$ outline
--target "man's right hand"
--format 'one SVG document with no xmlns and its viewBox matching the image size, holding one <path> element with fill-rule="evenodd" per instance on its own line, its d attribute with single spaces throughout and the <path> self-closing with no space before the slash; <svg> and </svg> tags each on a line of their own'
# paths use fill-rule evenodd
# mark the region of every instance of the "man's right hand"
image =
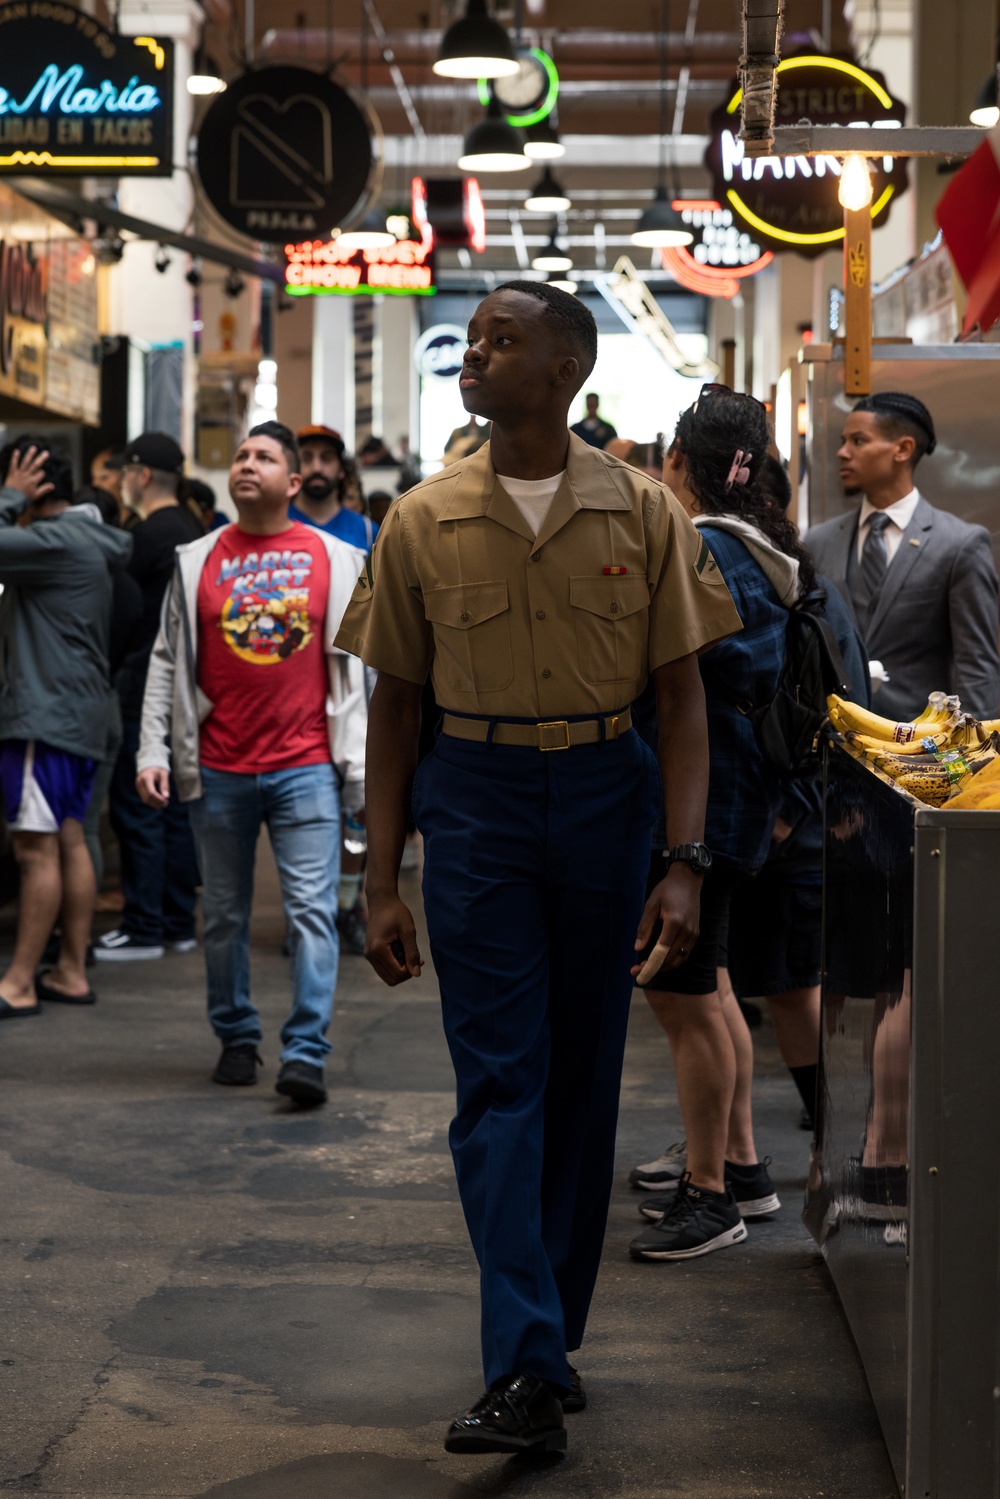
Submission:
<svg viewBox="0 0 1000 1499">
<path fill-rule="evenodd" d="M 421 975 L 422 962 L 417 944 L 414 921 L 408 907 L 396 896 L 381 900 L 368 896 L 369 910 L 365 951 L 365 956 L 381 979 L 389 985 L 394 986 Z M 393 944 L 399 944 L 406 960 L 403 964 L 392 950 Z"/>
<path fill-rule="evenodd" d="M 162 767 L 153 767 L 140 772 L 136 779 L 136 788 L 143 802 L 152 807 L 161 809 L 167 807 L 170 799 L 169 780 L 169 771 Z"/>
</svg>

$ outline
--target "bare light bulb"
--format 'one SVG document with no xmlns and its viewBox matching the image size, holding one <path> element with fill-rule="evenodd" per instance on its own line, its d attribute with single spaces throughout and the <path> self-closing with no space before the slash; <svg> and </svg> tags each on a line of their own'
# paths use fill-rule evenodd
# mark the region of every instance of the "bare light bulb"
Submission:
<svg viewBox="0 0 1000 1499">
<path fill-rule="evenodd" d="M 872 185 L 866 157 L 855 152 L 845 156 L 844 164 L 840 179 L 838 195 L 841 206 L 849 211 L 859 211 L 869 206 L 872 201 Z"/>
</svg>

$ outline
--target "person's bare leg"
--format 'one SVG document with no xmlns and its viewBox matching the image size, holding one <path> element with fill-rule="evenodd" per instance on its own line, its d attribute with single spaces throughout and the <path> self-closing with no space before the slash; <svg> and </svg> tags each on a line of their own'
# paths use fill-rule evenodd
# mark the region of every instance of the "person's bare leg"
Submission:
<svg viewBox="0 0 1000 1499">
<path fill-rule="evenodd" d="M 58 836 L 54 833 L 12 832 L 11 839 L 20 874 L 20 891 L 15 951 L 10 965 L 0 982 L 0 998 L 15 1008 L 31 1007 L 36 1001 L 35 974 L 58 914 L 62 890 L 60 869 Z"/>
<path fill-rule="evenodd" d="M 687 1141 L 687 1166 L 693 1184 L 713 1192 L 724 1192 L 724 1163 L 729 1121 L 736 1078 L 736 1061 L 730 1032 L 724 1016 L 719 993 L 690 997 L 647 989 L 646 996 L 652 1010 L 667 1035 L 674 1058 L 679 1105 Z"/>
<path fill-rule="evenodd" d="M 818 1063 L 820 1040 L 821 990 L 818 986 L 801 988 L 766 997 L 781 1057 L 788 1068 L 814 1066 Z"/>
<path fill-rule="evenodd" d="M 96 899 L 96 879 L 92 860 L 85 841 L 82 823 L 69 817 L 64 823 L 59 833 L 59 851 L 62 876 L 61 939 L 58 962 L 45 976 L 47 986 L 69 995 L 85 995 L 90 988 L 85 970 L 86 956 Z"/>
<path fill-rule="evenodd" d="M 905 970 L 900 1002 L 886 1010 L 875 1032 L 872 1059 L 872 1103 L 862 1161 L 863 1166 L 905 1166 L 908 1160 L 908 1129 L 911 1008 L 910 970 Z"/>
<path fill-rule="evenodd" d="M 732 1107 L 729 1118 L 725 1158 L 737 1165 L 755 1165 L 758 1159 L 754 1140 L 752 1117 L 753 1045 L 750 1033 L 732 987 L 727 969 L 721 967 L 718 971 L 719 989 L 722 1012 L 731 1039 L 735 1061 L 735 1078 Z"/>
</svg>

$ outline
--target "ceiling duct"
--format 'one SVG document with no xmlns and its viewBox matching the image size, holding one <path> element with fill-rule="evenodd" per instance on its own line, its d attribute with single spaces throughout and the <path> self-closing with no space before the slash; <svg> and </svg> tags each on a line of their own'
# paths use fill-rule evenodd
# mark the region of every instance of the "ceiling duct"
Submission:
<svg viewBox="0 0 1000 1499">
<path fill-rule="evenodd" d="M 739 63 L 742 92 L 742 121 L 740 137 L 744 144 L 745 156 L 752 157 L 768 155 L 772 149 L 777 85 L 776 71 L 780 58 L 780 42 L 783 30 L 784 0 L 743 0 L 743 51 Z"/>
</svg>

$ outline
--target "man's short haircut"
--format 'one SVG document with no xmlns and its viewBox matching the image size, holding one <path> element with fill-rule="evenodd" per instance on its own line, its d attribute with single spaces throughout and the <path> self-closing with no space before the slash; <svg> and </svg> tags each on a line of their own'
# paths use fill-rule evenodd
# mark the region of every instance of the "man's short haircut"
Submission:
<svg viewBox="0 0 1000 1499">
<path fill-rule="evenodd" d="M 177 473 L 157 468 L 149 468 L 151 485 L 157 490 L 178 498 L 181 475 Z"/>
<path fill-rule="evenodd" d="M 906 435 L 913 438 L 915 444 L 912 462 L 913 469 L 923 456 L 932 454 L 936 446 L 936 436 L 932 418 L 927 408 L 918 398 L 904 392 L 879 392 L 861 399 L 852 410 L 856 412 L 868 412 L 874 415 L 877 427 L 884 436 L 895 438 Z"/>
<path fill-rule="evenodd" d="M 594 400 L 599 402 L 600 398 L 598 393 L 594 392 L 588 392 L 585 396 L 586 401 Z"/>
<path fill-rule="evenodd" d="M 51 484 L 52 488 L 41 500 L 71 502 L 73 497 L 73 474 L 70 459 L 64 452 L 53 446 L 49 439 L 41 435 L 25 434 L 0 449 L 0 483 L 5 483 L 12 458 L 16 454 L 22 455 L 32 448 L 39 452 L 47 451 L 48 455 L 44 464 L 45 481 Z"/>
<path fill-rule="evenodd" d="M 290 473 L 300 473 L 300 457 L 298 444 L 292 431 L 282 423 L 271 420 L 257 425 L 248 432 L 248 438 L 259 437 L 269 438 L 279 444 L 284 452 Z"/>
<path fill-rule="evenodd" d="M 497 292 L 510 291 L 530 296 L 543 303 L 548 314 L 559 324 L 560 330 L 567 338 L 579 364 L 580 376 L 576 391 L 591 374 L 596 362 L 598 339 L 596 322 L 588 308 L 575 296 L 545 282 L 522 280 L 510 280 L 496 287 Z"/>
</svg>

